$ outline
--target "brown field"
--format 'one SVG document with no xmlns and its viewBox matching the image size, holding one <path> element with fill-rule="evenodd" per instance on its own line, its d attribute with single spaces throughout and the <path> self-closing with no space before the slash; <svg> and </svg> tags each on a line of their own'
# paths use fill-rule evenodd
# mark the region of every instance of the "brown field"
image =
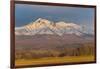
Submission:
<svg viewBox="0 0 100 69">
<path fill-rule="evenodd" d="M 78 46 L 78 45 L 75 47 L 73 47 L 72 45 L 69 47 L 63 46 L 63 48 L 60 47 L 52 49 L 37 49 L 39 50 L 31 49 L 26 49 L 26 48 L 22 50 L 23 49 L 19 50 L 16 50 L 15 61 L 15 65 L 17 66 L 21 66 L 34 65 L 32 66 L 39 65 L 54 64 L 71 63 L 86 62 L 90 62 L 95 61 L 95 51 L 94 44 L 90 43 L 86 43 L 88 44 L 83 44 L 82 46 Z M 73 45 L 75 46 L 75 44 Z"/>
<path fill-rule="evenodd" d="M 15 65 L 18 66 L 32 65 L 34 66 L 35 65 L 39 65 L 52 64 L 56 64 L 67 63 L 71 63 L 84 62 L 90 62 L 94 61 L 94 56 L 75 56 L 71 57 L 55 57 L 51 58 L 53 57 L 45 58 L 35 59 L 31 59 L 27 60 L 23 59 L 16 60 Z"/>
</svg>

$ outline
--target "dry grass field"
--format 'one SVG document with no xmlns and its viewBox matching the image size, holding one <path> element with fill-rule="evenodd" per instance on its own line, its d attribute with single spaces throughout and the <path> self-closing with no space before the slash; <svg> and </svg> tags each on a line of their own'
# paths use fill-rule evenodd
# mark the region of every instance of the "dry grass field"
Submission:
<svg viewBox="0 0 100 69">
<path fill-rule="evenodd" d="M 47 58 L 33 59 L 26 60 L 24 59 L 19 59 L 15 61 L 15 66 L 19 66 L 32 65 L 39 65 L 52 64 L 56 64 L 67 63 L 71 63 L 84 62 L 89 62 L 94 61 L 94 56 L 74 56 L 70 57 L 52 57 L 54 58 L 51 57 Z"/>
</svg>

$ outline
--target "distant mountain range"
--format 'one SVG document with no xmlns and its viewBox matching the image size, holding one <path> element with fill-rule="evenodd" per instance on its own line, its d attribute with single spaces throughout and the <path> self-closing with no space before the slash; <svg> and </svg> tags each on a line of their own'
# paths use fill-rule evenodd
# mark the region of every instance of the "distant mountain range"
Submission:
<svg viewBox="0 0 100 69">
<path fill-rule="evenodd" d="M 94 43 L 94 35 L 86 33 L 85 33 L 82 31 L 81 30 L 82 27 L 81 26 L 74 23 L 67 23 L 62 21 L 54 23 L 53 21 L 50 21 L 46 19 L 40 18 L 35 21 L 21 27 L 16 27 L 15 30 L 15 41 L 16 49 L 25 49 L 23 48 L 28 49 L 48 49 L 46 50 L 53 49 L 58 49 L 58 48 L 60 49 L 66 47 L 73 47 L 73 45 L 76 47 L 78 43 L 79 47 L 81 43 L 81 46 L 83 46 L 82 44 L 88 43 L 92 42 L 90 43 Z"/>
<path fill-rule="evenodd" d="M 44 34 L 46 34 L 53 35 L 53 34 L 61 36 L 65 34 L 74 34 L 80 36 L 84 34 L 81 30 L 83 28 L 79 25 L 74 23 L 67 23 L 63 21 L 56 22 L 56 23 L 52 21 L 46 19 L 40 18 L 37 19 L 37 20 L 26 25 L 19 27 L 15 27 L 15 34 L 18 35 L 34 35 L 41 34 L 39 35 Z"/>
</svg>

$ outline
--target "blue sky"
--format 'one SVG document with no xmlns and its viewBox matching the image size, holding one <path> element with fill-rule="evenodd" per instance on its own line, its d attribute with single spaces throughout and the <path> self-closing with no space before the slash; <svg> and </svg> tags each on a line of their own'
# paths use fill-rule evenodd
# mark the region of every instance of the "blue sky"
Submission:
<svg viewBox="0 0 100 69">
<path fill-rule="evenodd" d="M 49 20 L 51 20 L 55 22 L 62 21 L 75 23 L 83 26 L 84 25 L 86 29 L 86 32 L 89 33 L 93 33 L 94 25 L 94 8 L 86 8 L 70 7 L 66 7 L 54 6 L 38 5 L 21 4 L 16 4 L 15 7 L 15 26 L 17 27 L 25 25 L 33 21 L 34 21 L 39 18 L 45 18 Z"/>
</svg>

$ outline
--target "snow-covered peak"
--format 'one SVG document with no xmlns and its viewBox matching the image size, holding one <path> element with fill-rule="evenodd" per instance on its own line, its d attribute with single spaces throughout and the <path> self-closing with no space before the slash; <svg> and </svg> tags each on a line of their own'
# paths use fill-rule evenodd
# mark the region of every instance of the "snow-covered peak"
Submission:
<svg viewBox="0 0 100 69">
<path fill-rule="evenodd" d="M 78 35 L 79 35 L 83 34 L 79 32 L 81 28 L 81 26 L 77 24 L 73 23 L 68 23 L 61 21 L 60 21 L 56 23 L 52 21 L 46 19 L 40 18 L 37 19 L 37 20 L 26 25 L 21 27 L 16 27 L 15 30 L 15 34 L 21 35 L 19 34 L 24 35 L 29 35 L 42 34 L 52 34 L 61 35 L 65 34 L 74 33 Z"/>
<path fill-rule="evenodd" d="M 81 29 L 81 26 L 77 24 L 73 23 L 68 23 L 61 21 L 62 22 L 57 22 L 57 25 L 63 27 L 65 27 L 69 29 Z"/>
<path fill-rule="evenodd" d="M 49 23 L 47 24 L 51 23 L 49 20 L 41 18 L 39 18 L 34 22 L 37 23 L 46 24 Z"/>
</svg>

